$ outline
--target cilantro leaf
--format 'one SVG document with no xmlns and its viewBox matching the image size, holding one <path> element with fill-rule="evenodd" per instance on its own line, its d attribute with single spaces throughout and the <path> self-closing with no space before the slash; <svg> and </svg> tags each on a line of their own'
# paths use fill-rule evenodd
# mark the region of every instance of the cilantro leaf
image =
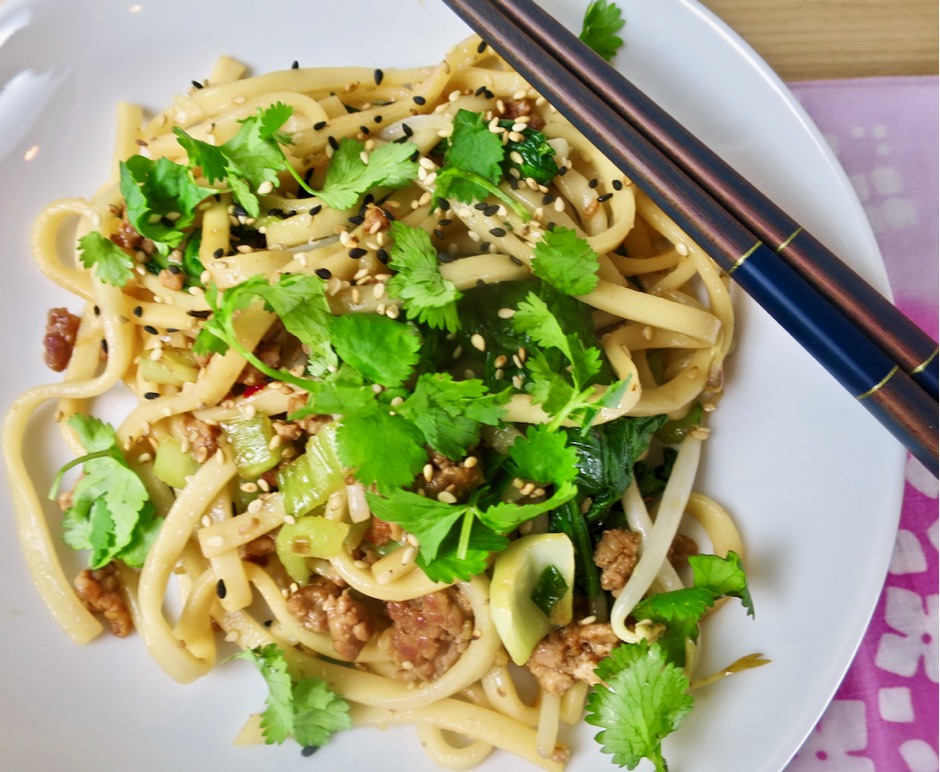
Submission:
<svg viewBox="0 0 940 772">
<path fill-rule="evenodd" d="M 76 431 L 79 440 L 87 454 L 68 463 L 59 470 L 50 492 L 50 499 L 55 497 L 65 471 L 81 464 L 83 473 L 72 490 L 72 505 L 65 513 L 63 525 L 65 542 L 72 548 L 90 550 L 89 566 L 96 570 L 116 559 L 121 559 L 129 566 L 140 567 L 160 525 L 146 489 L 137 474 L 129 468 L 117 440 L 116 434 L 110 425 L 92 416 L 74 414 L 67 419 L 67 424 Z"/>
<path fill-rule="evenodd" d="M 601 680 L 588 696 L 586 722 L 602 729 L 595 737 L 604 752 L 612 754 L 614 762 L 631 770 L 636 768 L 644 758 L 651 759 L 658 772 L 666 772 L 667 766 L 662 753 L 661 741 L 677 728 L 692 708 L 693 698 L 688 692 L 690 684 L 681 669 L 669 663 L 663 650 L 658 644 L 648 645 L 646 641 L 617 646 L 609 656 L 600 662 L 595 672 Z"/>
<path fill-rule="evenodd" d="M 456 304 L 462 295 L 451 281 L 441 276 L 437 255 L 427 231 L 396 221 L 391 226 L 392 245 L 389 266 L 397 272 L 386 284 L 390 297 L 404 299 L 404 309 L 409 319 L 414 319 L 436 329 L 442 328 L 454 333 L 460 328 Z"/>
<path fill-rule="evenodd" d="M 381 491 L 409 485 L 427 461 L 427 454 L 424 448 L 422 434 L 415 426 L 401 416 L 391 414 L 389 410 L 375 401 L 373 409 L 342 416 L 337 431 L 337 447 L 341 461 L 346 466 L 354 468 L 356 478 L 367 485 L 377 485 Z"/>
<path fill-rule="evenodd" d="M 479 441 L 480 429 L 483 424 L 494 426 L 499 424 L 505 412 L 503 407 L 506 397 L 490 394 L 481 380 L 473 379 L 457 381 L 448 373 L 423 374 L 417 379 L 414 390 L 396 410 L 419 428 L 430 446 L 452 460 L 459 460 Z"/>
<path fill-rule="evenodd" d="M 123 287 L 133 276 L 134 261 L 123 249 L 97 231 L 91 231 L 79 240 L 79 260 L 86 269 L 95 269 L 95 274 L 100 281 L 118 287 Z"/>
<path fill-rule="evenodd" d="M 598 257 L 586 240 L 578 236 L 572 228 L 557 227 L 545 232 L 535 247 L 532 262 L 533 273 L 563 293 L 574 295 L 584 295 L 594 290 L 598 282 Z"/>
<path fill-rule="evenodd" d="M 567 481 L 556 486 L 555 490 L 551 497 L 539 502 L 524 504 L 519 504 L 507 502 L 498 502 L 479 512 L 478 516 L 481 522 L 498 534 L 507 534 L 516 529 L 523 523 L 545 512 L 552 512 L 573 499 L 577 492 L 576 486 L 572 483 Z"/>
<path fill-rule="evenodd" d="M 606 61 L 610 61 L 622 45 L 624 41 L 616 34 L 625 24 L 621 10 L 615 3 L 604 0 L 591 0 L 585 12 L 579 38 Z"/>
<path fill-rule="evenodd" d="M 714 555 L 690 555 L 689 562 L 693 569 L 694 587 L 708 588 L 717 598 L 726 596 L 739 598 L 750 616 L 754 618 L 754 606 L 741 560 L 738 554 L 730 550 L 725 558 Z"/>
<path fill-rule="evenodd" d="M 492 552 L 504 549 L 509 544 L 505 537 L 495 533 L 477 518 L 479 511 L 474 502 L 451 504 L 434 500 L 409 491 L 397 490 L 389 492 L 387 498 L 367 493 L 370 508 L 381 519 L 398 524 L 416 536 L 420 545 L 416 561 L 432 581 L 445 582 L 468 579 L 486 570 L 488 557 Z"/>
<path fill-rule="evenodd" d="M 444 158 L 443 172 L 454 170 L 470 176 L 443 175 L 444 187 L 442 191 L 442 173 L 438 173 L 437 194 L 442 198 L 453 198 L 465 203 L 483 199 L 493 190 L 473 180 L 474 176 L 494 187 L 500 181 L 502 172 L 501 166 L 505 153 L 500 136 L 489 130 L 483 114 L 460 109 L 453 118 L 453 129 Z"/>
<path fill-rule="evenodd" d="M 514 464 L 515 473 L 524 479 L 544 484 L 549 483 L 560 484 L 574 480 L 577 474 L 577 451 L 567 444 L 567 438 L 564 433 L 550 430 L 546 425 L 529 426 L 524 437 L 518 437 L 507 453 Z"/>
<path fill-rule="evenodd" d="M 367 163 L 361 158 L 366 146 L 357 140 L 343 137 L 333 155 L 327 171 L 323 189 L 319 191 L 311 191 L 331 208 L 341 210 L 355 207 L 360 195 L 377 186 L 398 187 L 417 177 L 417 162 L 412 159 L 418 148 L 412 143 L 386 143 L 377 147 L 369 153 Z"/>
<path fill-rule="evenodd" d="M 325 682 L 317 678 L 294 679 L 289 672 L 284 652 L 274 643 L 261 647 L 245 650 L 234 656 L 250 661 L 259 671 L 267 684 L 269 692 L 266 702 L 266 708 L 261 717 L 261 728 L 267 744 L 280 744 L 291 737 L 302 746 L 322 746 L 328 741 L 332 734 L 352 727 L 348 703 L 330 689 Z"/>
<path fill-rule="evenodd" d="M 120 164 L 120 191 L 125 200 L 127 219 L 137 232 L 153 241 L 166 250 L 178 246 L 186 238 L 185 229 L 194 222 L 197 205 L 208 196 L 216 193 L 214 189 L 201 187 L 196 183 L 191 170 L 164 157 L 154 161 L 140 155 L 135 155 Z"/>
<path fill-rule="evenodd" d="M 332 342 L 340 358 L 356 369 L 370 381 L 390 388 L 399 386 L 410 376 L 420 357 L 420 338 L 412 326 L 389 318 L 385 316 L 360 314 L 347 314 L 333 318 L 331 326 Z"/>
<path fill-rule="evenodd" d="M 278 102 L 266 108 L 258 108 L 256 114 L 240 121 L 241 125 L 236 135 L 218 147 L 192 137 L 179 127 L 173 129 L 179 143 L 187 152 L 191 166 L 199 166 L 208 182 L 225 181 L 236 199 L 253 218 L 260 214 L 260 204 L 255 192 L 262 183 L 269 182 L 276 188 L 281 183 L 276 172 L 286 170 L 297 176 L 279 144 L 290 144 L 290 138 L 278 130 L 292 114 L 292 108 L 284 103 Z"/>
</svg>

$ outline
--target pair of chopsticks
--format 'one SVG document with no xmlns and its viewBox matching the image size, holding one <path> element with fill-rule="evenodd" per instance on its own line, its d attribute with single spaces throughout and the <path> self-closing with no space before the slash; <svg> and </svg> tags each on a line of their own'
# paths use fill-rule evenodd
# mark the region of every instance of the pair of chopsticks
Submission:
<svg viewBox="0 0 940 772">
<path fill-rule="evenodd" d="M 938 475 L 938 377 L 937 344 L 860 277 L 586 45 L 531 0 L 443 0 L 452 9 L 662 209 L 922 463 Z"/>
</svg>

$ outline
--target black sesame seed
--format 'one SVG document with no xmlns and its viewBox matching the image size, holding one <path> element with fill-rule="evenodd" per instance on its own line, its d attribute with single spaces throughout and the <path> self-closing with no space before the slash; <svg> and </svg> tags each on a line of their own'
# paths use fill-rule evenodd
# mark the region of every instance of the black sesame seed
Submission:
<svg viewBox="0 0 940 772">
<path fill-rule="evenodd" d="M 176 264 L 170 263 L 167 270 L 174 275 L 178 275 L 182 270 L 180 266 Z"/>
<path fill-rule="evenodd" d="M 514 255 L 510 255 L 509 258 L 513 263 L 519 266 L 525 265 L 521 259 Z"/>
<path fill-rule="evenodd" d="M 142 306 L 139 305 L 134 307 L 133 312 L 134 316 L 138 317 L 138 318 L 142 316 L 143 311 Z"/>
<path fill-rule="evenodd" d="M 310 208 L 309 213 L 312 217 L 313 216 L 319 213 L 322 209 L 322 205 L 318 204 Z M 293 212 L 292 215 L 290 216 L 293 216 Z"/>
<path fill-rule="evenodd" d="M 384 77 L 384 72 L 380 69 L 375 69 L 374 74 L 374 80 L 376 85 L 380 85 Z"/>
<path fill-rule="evenodd" d="M 359 128 L 360 132 L 367 135 L 370 134 L 370 129 L 368 126 L 362 125 Z"/>
<path fill-rule="evenodd" d="M 364 215 L 355 215 L 348 218 L 348 222 L 349 222 L 355 225 L 361 225 L 364 221 L 365 218 Z"/>
<path fill-rule="evenodd" d="M 390 256 L 388 252 L 383 248 L 379 248 L 376 253 L 376 257 L 381 263 L 386 264 L 390 261 Z"/>
<path fill-rule="evenodd" d="M 198 310 L 192 310 L 187 312 L 188 315 L 194 318 L 206 319 L 211 315 L 211 311 L 203 309 Z"/>
<path fill-rule="evenodd" d="M 480 96 L 486 91 L 486 87 L 485 85 L 481 85 L 474 93 L 475 96 Z"/>
<path fill-rule="evenodd" d="M 327 123 L 327 121 L 319 121 L 313 124 L 313 129 L 317 131 L 321 130 L 326 127 Z"/>
<path fill-rule="evenodd" d="M 382 122 L 383 120 L 383 116 L 381 115 L 378 115 L 374 116 L 373 121 L 377 124 Z"/>
<path fill-rule="evenodd" d="M 416 162 L 420 159 L 420 153 L 417 149 L 410 157 L 411 162 Z"/>
<path fill-rule="evenodd" d="M 237 217 L 248 217 L 248 211 L 240 204 L 235 204 L 233 207 L 233 214 Z"/>
<path fill-rule="evenodd" d="M 221 599 L 225 599 L 227 592 L 226 586 L 223 579 L 219 579 L 216 586 L 216 590 L 217 596 Z"/>
<path fill-rule="evenodd" d="M 558 175 L 563 176 L 567 173 L 568 169 L 569 168 L 565 166 L 561 166 L 558 170 Z"/>
<path fill-rule="evenodd" d="M 269 619 L 263 622 L 263 626 L 267 628 L 270 628 L 273 624 L 273 620 Z"/>
<path fill-rule="evenodd" d="M 474 205 L 475 209 L 479 211 L 483 211 L 488 208 L 489 205 L 484 202 L 479 202 Z"/>
<path fill-rule="evenodd" d="M 405 136 L 409 137 L 413 136 L 413 129 L 406 123 L 402 123 L 402 130 Z"/>
<path fill-rule="evenodd" d="M 416 95 L 413 98 L 413 100 L 418 106 L 426 104 L 426 98 L 420 95 Z"/>
<path fill-rule="evenodd" d="M 450 210 L 450 202 L 446 199 L 438 199 L 438 206 L 441 210 L 445 212 Z"/>
<path fill-rule="evenodd" d="M 487 45 L 486 41 L 482 41 L 478 44 L 477 48 L 477 52 L 481 54 L 486 50 L 487 46 Z"/>
<path fill-rule="evenodd" d="M 168 327 L 166 330 L 167 333 L 175 333 L 179 331 L 178 328 L 172 328 Z"/>
<path fill-rule="evenodd" d="M 158 334 L 158 331 L 154 326 L 150 325 L 146 325 L 142 328 L 148 333 L 154 335 Z"/>
<path fill-rule="evenodd" d="M 204 88 L 203 84 L 195 80 L 191 81 L 193 87 L 197 89 L 202 89 Z"/>
<path fill-rule="evenodd" d="M 299 62 L 296 60 L 294 60 L 291 65 L 291 69 L 299 69 Z"/>
<path fill-rule="evenodd" d="M 439 262 L 444 263 L 450 263 L 454 261 L 456 257 L 447 252 L 440 252 L 438 255 Z"/>
<path fill-rule="evenodd" d="M 493 99 L 494 97 L 494 93 L 490 90 L 488 88 L 483 92 L 483 96 L 487 99 Z"/>
<path fill-rule="evenodd" d="M 593 189 L 597 187 L 600 181 L 596 178 L 592 178 L 589 182 L 588 184 L 589 188 Z"/>
<path fill-rule="evenodd" d="M 597 201 L 601 203 L 605 202 L 612 198 L 614 194 L 611 192 L 609 192 L 598 196 Z"/>
<path fill-rule="evenodd" d="M 551 222 L 547 223 L 546 228 L 549 231 L 554 231 L 557 225 L 555 222 Z"/>
<path fill-rule="evenodd" d="M 552 193 L 548 193 L 543 196 L 541 203 L 543 206 L 548 205 L 553 203 L 555 197 Z"/>
<path fill-rule="evenodd" d="M 499 205 L 493 204 L 482 210 L 484 215 L 488 217 L 495 216 L 499 211 Z"/>
<path fill-rule="evenodd" d="M 367 254 L 367 250 L 360 247 L 356 247 L 349 250 L 348 253 L 349 257 L 355 259 L 359 259 Z"/>
<path fill-rule="evenodd" d="M 99 316 L 100 314 L 100 309 L 98 305 L 94 305 L 93 310 L 93 312 L 95 316 Z"/>
<path fill-rule="evenodd" d="M 623 188 L 623 184 L 621 180 L 617 179 L 616 179 L 612 181 L 612 186 L 615 190 L 619 191 Z"/>
<path fill-rule="evenodd" d="M 108 344 L 106 339 L 101 339 L 101 349 L 106 355 L 108 352 Z"/>
<path fill-rule="evenodd" d="M 224 255 L 224 250 L 222 247 L 218 247 L 213 253 L 213 258 L 218 259 L 222 258 Z"/>
<path fill-rule="evenodd" d="M 311 756 L 319 750 L 319 746 L 309 745 L 302 748 L 301 752 L 301 756 L 306 758 Z"/>
<path fill-rule="evenodd" d="M 480 251 L 484 253 L 489 252 L 493 245 L 488 241 L 484 241 L 480 243 Z"/>
<path fill-rule="evenodd" d="M 174 228 L 174 221 L 168 217 L 164 216 L 160 218 L 160 223 L 165 227 L 170 228 Z"/>
<path fill-rule="evenodd" d="M 160 394 L 157 392 L 149 391 L 144 393 L 144 399 L 151 400 L 159 398 Z"/>
<path fill-rule="evenodd" d="M 339 146 L 338 142 L 334 136 L 330 135 L 328 138 L 328 142 L 330 146 L 334 151 L 338 150 Z"/>
<path fill-rule="evenodd" d="M 441 219 L 440 219 L 438 224 L 443 227 L 444 227 L 448 226 L 452 224 L 452 219 L 450 218 L 443 218 Z"/>
<path fill-rule="evenodd" d="M 322 279 L 327 280 L 331 278 L 332 274 L 330 270 L 326 268 L 319 268 L 315 270 L 315 274 Z"/>
</svg>

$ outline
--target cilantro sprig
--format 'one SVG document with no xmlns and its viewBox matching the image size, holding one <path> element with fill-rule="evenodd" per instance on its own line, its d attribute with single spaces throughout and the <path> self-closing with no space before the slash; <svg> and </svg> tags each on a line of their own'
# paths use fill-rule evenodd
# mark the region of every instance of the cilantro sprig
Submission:
<svg viewBox="0 0 940 772">
<path fill-rule="evenodd" d="M 623 40 L 617 34 L 625 25 L 621 9 L 613 2 L 606 0 L 592 0 L 587 7 L 582 22 L 582 29 L 578 37 L 606 61 L 610 61 L 623 44 Z"/>
<path fill-rule="evenodd" d="M 579 237 L 573 229 L 557 227 L 544 233 L 534 249 L 532 264 L 533 273 L 559 291 L 571 295 L 584 295 L 595 289 L 598 282 L 597 274 L 599 259 L 597 255 L 585 239 Z"/>
<path fill-rule="evenodd" d="M 120 448 L 114 428 L 97 418 L 76 413 L 65 421 L 76 433 L 86 454 L 66 464 L 58 471 L 49 494 L 50 499 L 55 497 L 68 470 L 81 465 L 83 474 L 72 490 L 72 504 L 65 513 L 63 526 L 65 543 L 75 550 L 90 550 L 89 567 L 98 569 L 118 558 L 131 567 L 141 567 L 162 522 L 157 518 L 147 490 L 138 476 L 129 466 Z"/>
<path fill-rule="evenodd" d="M 310 193 L 317 196 L 329 207 L 341 210 L 354 207 L 362 194 L 375 187 L 399 187 L 416 178 L 418 166 L 414 157 L 418 150 L 413 143 L 389 143 L 378 145 L 364 158 L 365 144 L 349 137 L 340 140 L 328 166 L 323 189 L 318 191 L 307 188 Z"/>
<path fill-rule="evenodd" d="M 91 231 L 79 240 L 79 260 L 86 269 L 94 269 L 97 277 L 100 281 L 118 287 L 122 287 L 133 278 L 133 272 L 134 262 L 130 255 L 112 241 L 96 231 Z"/>
<path fill-rule="evenodd" d="M 261 715 L 261 727 L 266 744 L 281 744 L 291 737 L 303 747 L 319 747 L 324 745 L 335 732 L 351 728 L 352 724 L 348 703 L 329 688 L 325 682 L 317 678 L 296 678 L 291 675 L 284 652 L 274 643 L 245 650 L 234 656 L 250 661 L 258 670 L 267 684 L 269 693 L 266 699 L 266 709 Z"/>
</svg>

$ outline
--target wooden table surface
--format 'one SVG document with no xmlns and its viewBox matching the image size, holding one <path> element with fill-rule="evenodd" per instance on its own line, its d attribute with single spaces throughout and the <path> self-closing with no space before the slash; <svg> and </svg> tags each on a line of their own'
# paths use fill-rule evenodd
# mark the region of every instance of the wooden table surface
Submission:
<svg viewBox="0 0 940 772">
<path fill-rule="evenodd" d="M 938 0 L 700 0 L 733 28 L 787 81 L 853 77 L 938 74 Z"/>
</svg>

